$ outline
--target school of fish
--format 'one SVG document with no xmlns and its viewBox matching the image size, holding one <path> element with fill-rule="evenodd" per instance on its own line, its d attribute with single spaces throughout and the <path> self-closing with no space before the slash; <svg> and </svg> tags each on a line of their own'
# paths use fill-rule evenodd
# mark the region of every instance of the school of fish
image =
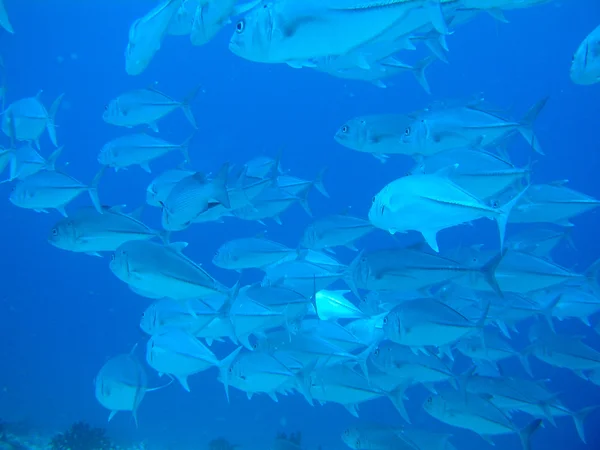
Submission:
<svg viewBox="0 0 600 450">
<path fill-rule="evenodd" d="M 579 272 L 562 266 L 551 257 L 556 247 L 570 241 L 574 218 L 600 206 L 599 200 L 570 188 L 566 180 L 539 180 L 531 167 L 512 164 L 507 143 L 514 137 L 523 139 L 535 157 L 544 157 L 544 135 L 539 140 L 533 125 L 549 99 L 540 99 L 519 118 L 501 112 L 481 98 L 433 102 L 420 110 L 348 118 L 331 138 L 343 147 L 384 161 L 404 157 L 415 161 L 410 174 L 382 182 L 364 218 L 342 211 L 313 219 L 298 242 L 283 244 L 259 235 L 223 242 L 211 263 L 230 271 L 262 270 L 264 279 L 249 285 L 225 285 L 186 255 L 187 242 L 176 241 L 176 232 L 225 220 L 283 223 L 280 217 L 297 203 L 310 215 L 309 191 L 328 197 L 322 169 L 313 180 L 300 179 L 284 168 L 285 151 L 269 156 L 249 155 L 241 166 L 225 161 L 210 174 L 194 170 L 190 157 L 196 122 L 192 109 L 199 88 L 191 87 L 187 97 L 177 99 L 150 86 L 114 93 L 101 116 L 107 124 L 124 129 L 121 136 L 105 144 L 97 155 L 98 171 L 93 180 L 81 181 L 59 167 L 60 141 L 55 120 L 63 95 L 46 107 L 43 95 L 8 101 L 1 115 L 1 128 L 11 144 L 0 150 L 0 170 L 11 185 L 10 203 L 39 213 L 55 210 L 62 215 L 48 233 L 48 242 L 59 249 L 107 258 L 107 268 L 135 295 L 148 299 L 139 324 L 148 337 L 145 352 L 147 366 L 176 383 L 150 388 L 146 368 L 131 350 L 106 361 L 95 379 L 96 400 L 113 415 L 122 410 L 136 414 L 146 393 L 156 389 L 190 389 L 189 377 L 213 369 L 228 401 L 232 388 L 253 395 L 300 395 L 310 404 L 337 403 L 358 418 L 361 403 L 383 398 L 390 400 L 405 424 L 396 427 L 368 422 L 339 432 L 349 449 L 454 449 L 450 435 L 412 426 L 409 411 L 418 407 L 448 426 L 469 430 L 491 444 L 497 435 L 511 435 L 524 450 L 535 448 L 535 434 L 543 425 L 560 426 L 571 420 L 582 442 L 586 442 L 585 421 L 598 405 L 575 410 L 546 384 L 533 360 L 571 372 L 600 387 L 600 350 L 555 329 L 556 321 L 575 320 L 593 328 L 591 317 L 600 312 L 599 261 Z M 219 0 L 165 0 L 130 25 L 124 70 L 133 77 L 147 69 L 165 39 L 188 35 L 192 45 L 204 45 L 223 29 L 231 30 L 230 52 L 249 61 L 316 70 L 343 79 L 362 80 L 384 89 L 387 80 L 408 71 L 428 93 L 430 88 L 424 72 L 431 63 L 448 62 L 447 36 L 482 13 L 505 22 L 505 11 L 536 6 L 551 0 Z M 161 229 L 150 228 L 142 219 L 143 208 L 127 211 L 121 206 L 104 206 L 97 189 L 105 172 L 133 167 L 157 174 L 146 188 L 147 205 L 159 211 Z M 498 224 L 496 245 L 446 248 L 438 244 L 438 234 L 446 229 L 473 224 L 484 217 Z M 600 26 L 584 38 L 571 63 L 572 82 L 586 86 L 600 81 Z M 180 143 L 159 138 L 159 121 L 179 109 L 190 124 L 190 138 Z M 398 248 L 386 234 L 418 232 L 418 243 Z M 431 55 L 414 64 L 402 63 L 403 56 L 418 47 L 426 47 Z M 182 165 L 164 170 L 156 160 L 169 153 L 180 152 Z M 387 247 L 375 249 L 361 247 L 361 238 L 376 232 Z M 216 355 L 210 347 L 215 340 L 232 342 L 229 354 Z M 6 8 L 0 0 L 0 27 L 14 34 Z M 411 405 L 411 391 L 425 388 L 429 393 L 422 405 Z M 70 210 L 70 202 L 82 194 L 90 196 L 91 206 Z M 40 152 L 40 138 L 46 132 L 54 148 L 46 158 Z M 507 374 L 501 365 L 512 357 L 520 363 L 520 372 Z M 529 340 L 528 346 L 516 346 L 512 338 L 519 332 Z M 356 252 L 351 260 L 340 259 L 339 247 Z M 515 411 L 530 417 L 526 423 L 514 420 Z"/>
</svg>

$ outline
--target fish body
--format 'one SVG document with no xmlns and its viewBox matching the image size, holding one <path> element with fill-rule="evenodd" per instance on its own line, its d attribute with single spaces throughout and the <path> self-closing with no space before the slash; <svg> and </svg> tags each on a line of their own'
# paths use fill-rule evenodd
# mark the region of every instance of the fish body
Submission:
<svg viewBox="0 0 600 450">
<path fill-rule="evenodd" d="M 227 208 L 231 207 L 226 185 L 229 165 L 225 163 L 215 177 L 209 180 L 203 173 L 197 172 L 178 181 L 171 190 L 162 206 L 162 225 L 164 229 L 171 231 L 178 231 L 187 228 L 203 213 L 216 204 L 220 204 Z"/>
<path fill-rule="evenodd" d="M 156 125 L 157 121 L 177 109 L 181 108 L 189 121 L 196 129 L 196 122 L 191 112 L 189 103 L 196 95 L 197 89 L 193 90 L 184 101 L 178 101 L 159 91 L 153 88 L 146 88 L 125 92 L 109 102 L 103 114 L 103 120 L 107 123 L 118 126 L 130 128 L 142 125 L 146 125 L 155 131 L 159 131 Z"/>
<path fill-rule="evenodd" d="M 174 243 L 166 245 L 151 241 L 128 241 L 121 245 L 114 253 L 109 267 L 117 277 L 140 292 L 152 293 L 154 298 L 170 298 L 176 300 L 185 300 L 208 297 L 218 294 L 227 294 L 228 290 L 197 264 L 188 258 L 181 252 L 187 244 L 181 243 Z"/>
<path fill-rule="evenodd" d="M 114 251 L 123 243 L 134 240 L 147 240 L 157 237 L 162 237 L 161 233 L 150 228 L 139 219 L 136 214 L 127 214 L 122 211 L 120 206 L 110 208 L 103 208 L 103 214 L 99 214 L 94 208 L 83 208 L 68 217 L 56 223 L 49 233 L 48 242 L 56 247 L 65 250 L 97 256 L 102 252 Z"/>
<path fill-rule="evenodd" d="M 39 140 L 44 130 L 47 130 L 52 144 L 57 147 L 57 142 L 55 124 L 55 117 L 62 100 L 63 95 L 59 96 L 54 102 L 48 111 L 39 98 L 41 93 L 36 96 L 24 98 L 14 102 L 7 106 L 2 115 L 1 127 L 5 135 L 17 141 L 22 141 L 33 142 L 39 149 Z"/>
<path fill-rule="evenodd" d="M 414 9 L 426 10 L 430 22 L 445 30 L 444 18 L 439 3 L 434 5 L 408 0 L 361 0 L 310 0 L 300 3 L 290 0 L 270 1 L 252 10 L 237 22 L 235 31 L 230 41 L 230 50 L 237 55 L 251 61 L 270 63 L 290 63 L 295 64 L 319 57 L 344 54 L 363 44 L 372 40 L 399 21 L 403 19 Z M 327 40 L 320 39 L 325 35 L 329 36 Z"/>
<path fill-rule="evenodd" d="M 274 241 L 258 237 L 260 238 L 245 238 L 228 241 L 219 248 L 213 259 L 213 263 L 219 267 L 232 270 L 241 270 L 251 268 L 263 268 L 288 260 L 295 260 L 298 256 L 298 251 L 287 247 Z"/>
<path fill-rule="evenodd" d="M 499 208 L 494 208 L 487 205 L 480 199 L 463 189 L 446 177 L 438 174 L 417 174 L 400 178 L 390 183 L 374 197 L 369 213 L 369 219 L 375 227 L 386 230 L 392 234 L 412 230 L 419 231 L 432 249 L 439 252 L 436 235 L 440 230 L 475 220 L 484 217 L 496 220 L 499 229 L 501 248 L 503 247 L 505 229 L 509 214 L 512 208 L 524 191 L 506 204 Z"/>
<path fill-rule="evenodd" d="M 54 171 L 40 171 L 18 182 L 15 186 L 10 196 L 10 200 L 14 205 L 22 208 L 31 209 L 37 212 L 47 212 L 48 209 L 57 209 L 63 216 L 67 216 L 64 207 L 83 192 L 88 192 L 96 210 L 101 213 L 102 209 L 97 194 L 97 185 L 103 172 L 102 169 L 96 176 L 90 186 L 83 184 L 74 178 L 62 172 Z"/>
<path fill-rule="evenodd" d="M 168 153 L 177 150 L 182 152 L 186 161 L 190 158 L 187 153 L 188 143 L 187 139 L 183 144 L 173 144 L 162 139 L 142 133 L 123 136 L 115 139 L 105 144 L 98 155 L 98 162 L 103 165 L 114 168 L 117 171 L 133 165 L 138 165 L 149 174 L 150 170 L 148 163 L 153 160 L 159 158 Z"/>
<path fill-rule="evenodd" d="M 161 207 L 166 201 L 169 194 L 175 185 L 184 178 L 193 175 L 195 172 L 183 169 L 171 169 L 162 173 L 153 180 L 148 186 L 146 190 L 146 203 L 155 207 Z"/>
</svg>

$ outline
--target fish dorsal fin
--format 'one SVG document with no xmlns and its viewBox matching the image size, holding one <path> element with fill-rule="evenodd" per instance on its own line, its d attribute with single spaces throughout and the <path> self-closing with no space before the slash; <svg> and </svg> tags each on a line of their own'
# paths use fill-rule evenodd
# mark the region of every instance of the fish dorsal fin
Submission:
<svg viewBox="0 0 600 450">
<path fill-rule="evenodd" d="M 175 242 L 169 244 L 168 247 L 177 252 L 180 253 L 188 246 L 188 243 L 186 242 Z"/>
<path fill-rule="evenodd" d="M 115 205 L 111 207 L 108 207 L 107 210 L 108 212 L 121 213 L 122 211 L 126 206 L 125 204 L 120 204 L 122 205 Z"/>
<path fill-rule="evenodd" d="M 556 180 L 547 184 L 558 187 L 565 186 L 569 181 L 568 179 L 564 179 L 562 180 Z"/>
<path fill-rule="evenodd" d="M 143 205 L 133 210 L 135 211 L 130 212 L 129 216 L 134 219 L 141 222 L 143 212 L 145 208 L 144 205 Z"/>
</svg>

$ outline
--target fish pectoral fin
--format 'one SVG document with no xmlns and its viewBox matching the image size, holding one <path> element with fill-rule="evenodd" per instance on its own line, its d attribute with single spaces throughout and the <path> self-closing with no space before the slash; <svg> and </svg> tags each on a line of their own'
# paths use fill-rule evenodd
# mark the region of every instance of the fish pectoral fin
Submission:
<svg viewBox="0 0 600 450">
<path fill-rule="evenodd" d="M 437 234 L 438 230 L 420 230 L 421 233 L 423 237 L 426 242 L 435 252 L 439 253 L 439 247 L 437 241 Z"/>
</svg>

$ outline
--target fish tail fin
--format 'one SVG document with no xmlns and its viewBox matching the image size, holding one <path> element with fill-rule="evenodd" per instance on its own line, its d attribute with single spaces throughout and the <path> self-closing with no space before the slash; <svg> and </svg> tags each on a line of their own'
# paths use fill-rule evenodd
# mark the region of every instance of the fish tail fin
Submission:
<svg viewBox="0 0 600 450">
<path fill-rule="evenodd" d="M 503 297 L 503 294 L 496 278 L 496 271 L 499 265 L 504 258 L 505 252 L 501 251 L 499 254 L 494 257 L 484 264 L 480 269 L 480 271 L 484 278 L 486 282 L 492 289 L 495 292 L 501 297 Z"/>
<path fill-rule="evenodd" d="M 310 190 L 311 189 L 306 189 L 303 193 L 298 196 L 297 199 L 299 203 L 305 211 L 310 217 L 314 217 L 313 216 L 310 206 L 308 202 L 308 197 Z"/>
<path fill-rule="evenodd" d="M 363 298 L 358 290 L 354 277 L 354 273 L 361 260 L 365 253 L 363 249 L 358 253 L 354 259 L 348 266 L 345 272 L 343 279 L 348 286 L 352 292 L 359 300 L 363 300 Z"/>
<path fill-rule="evenodd" d="M 539 429 L 543 422 L 540 418 L 532 421 L 529 425 L 519 431 L 519 436 L 523 449 L 524 450 L 531 450 L 531 438 L 534 433 Z"/>
<path fill-rule="evenodd" d="M 328 168 L 324 166 L 318 173 L 313 182 L 313 186 L 324 196 L 327 198 L 331 198 L 323 183 L 323 179 L 326 172 Z"/>
<path fill-rule="evenodd" d="M 187 119 L 192 125 L 196 130 L 198 127 L 195 118 L 191 110 L 191 104 L 197 95 L 201 88 L 199 84 L 189 93 L 182 102 L 181 105 L 182 110 Z"/>
<path fill-rule="evenodd" d="M 600 287 L 598 284 L 598 278 L 600 274 L 600 257 L 588 267 L 584 273 L 586 277 L 591 285 L 592 289 L 596 292 L 600 291 Z"/>
<path fill-rule="evenodd" d="M 410 418 L 406 410 L 404 403 L 405 396 L 405 392 L 408 386 L 404 384 L 400 384 L 400 385 L 396 387 L 390 392 L 387 395 L 390 400 L 403 419 L 409 424 L 411 424 Z"/>
<path fill-rule="evenodd" d="M 239 346 L 231 353 L 226 357 L 219 362 L 218 367 L 221 374 L 222 380 L 225 389 L 226 397 L 229 404 L 230 399 L 229 392 L 229 370 L 238 354 L 239 354 L 243 347 Z"/>
<path fill-rule="evenodd" d="M 190 163 L 189 148 L 190 144 L 196 133 L 195 130 L 185 141 L 180 144 L 180 151 L 182 152 L 184 160 L 183 164 L 185 165 Z"/>
<path fill-rule="evenodd" d="M 438 37 L 434 38 L 426 39 L 425 44 L 434 56 L 441 61 L 449 65 L 449 62 L 447 56 L 449 49 L 444 35 L 440 34 Z"/>
<path fill-rule="evenodd" d="M 93 179 L 88 189 L 89 195 L 94 206 L 97 211 L 101 214 L 103 214 L 103 209 L 99 199 L 98 192 L 98 187 L 100 180 L 104 174 L 107 167 L 106 166 L 102 166 Z"/>
<path fill-rule="evenodd" d="M 544 154 L 533 131 L 533 125 L 542 109 L 544 108 L 549 98 L 550 97 L 545 97 L 532 106 L 522 119 L 518 131 L 537 153 L 544 155 Z"/>
<path fill-rule="evenodd" d="M 497 223 L 500 237 L 501 252 L 504 252 L 504 241 L 506 228 L 508 221 L 510 213 L 513 208 L 519 201 L 528 189 L 530 187 L 527 185 L 513 198 L 502 206 L 500 214 L 496 218 Z"/>
<path fill-rule="evenodd" d="M 50 110 L 48 113 L 47 125 L 47 129 L 51 140 L 54 146 L 57 147 L 56 128 L 55 122 L 55 118 L 61 103 L 64 96 L 63 92 L 52 104 Z"/>
<path fill-rule="evenodd" d="M 554 333 L 556 333 L 553 321 L 553 313 L 555 308 L 559 303 L 561 299 L 562 295 L 560 292 L 543 308 L 542 313 L 550 329 Z"/>
<path fill-rule="evenodd" d="M 590 413 L 594 412 L 594 411 L 600 407 L 597 406 L 587 407 L 582 409 L 578 411 L 572 415 L 575 427 L 579 437 L 584 444 L 587 444 L 585 436 L 585 432 L 584 423 Z"/>
<path fill-rule="evenodd" d="M 230 164 L 226 161 L 221 167 L 219 171 L 213 179 L 212 182 L 214 189 L 213 195 L 216 200 L 225 207 L 229 209 L 231 206 L 227 188 L 228 177 Z"/>
<path fill-rule="evenodd" d="M 427 80 L 425 75 L 425 71 L 429 66 L 433 62 L 438 59 L 434 56 L 429 56 L 417 62 L 413 67 L 412 71 L 417 81 L 422 87 L 426 92 L 426 93 L 431 95 L 431 91 L 430 86 Z"/>
<path fill-rule="evenodd" d="M 65 146 L 61 146 L 52 152 L 52 153 L 48 158 L 46 163 L 45 170 L 51 171 L 55 171 L 56 162 L 58 158 L 62 152 Z"/>
<path fill-rule="evenodd" d="M 533 374 L 529 361 L 528 357 L 529 353 L 528 351 L 523 351 L 518 354 L 519 359 L 526 373 L 532 378 L 533 378 Z"/>
</svg>

